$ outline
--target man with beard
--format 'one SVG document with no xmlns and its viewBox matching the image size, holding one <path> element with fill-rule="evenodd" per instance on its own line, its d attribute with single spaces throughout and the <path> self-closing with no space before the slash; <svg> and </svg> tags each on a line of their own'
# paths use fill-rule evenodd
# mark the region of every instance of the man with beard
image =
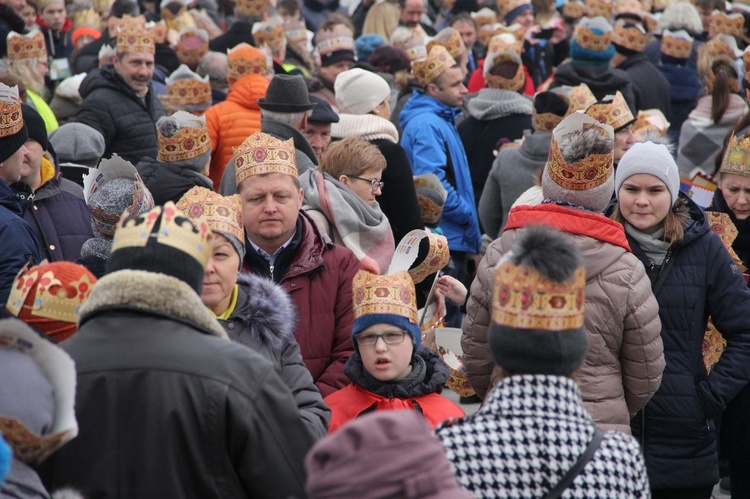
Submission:
<svg viewBox="0 0 750 499">
<path fill-rule="evenodd" d="M 400 16 L 399 21 L 399 25 L 407 27 L 426 36 L 434 36 L 436 32 L 432 26 L 421 22 L 427 11 L 427 4 L 426 0 L 399 0 Z"/>
</svg>

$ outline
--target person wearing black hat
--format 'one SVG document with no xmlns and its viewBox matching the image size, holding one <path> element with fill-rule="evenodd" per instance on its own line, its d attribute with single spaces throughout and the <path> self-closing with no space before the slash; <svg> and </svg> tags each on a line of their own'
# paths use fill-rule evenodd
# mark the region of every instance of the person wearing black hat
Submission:
<svg viewBox="0 0 750 499">
<path fill-rule="evenodd" d="M 319 162 L 331 141 L 331 131 L 332 123 L 339 123 L 339 117 L 325 100 L 316 96 L 310 96 L 310 101 L 316 104 L 308 118 L 307 125 L 302 132 L 315 153 Z"/>
</svg>

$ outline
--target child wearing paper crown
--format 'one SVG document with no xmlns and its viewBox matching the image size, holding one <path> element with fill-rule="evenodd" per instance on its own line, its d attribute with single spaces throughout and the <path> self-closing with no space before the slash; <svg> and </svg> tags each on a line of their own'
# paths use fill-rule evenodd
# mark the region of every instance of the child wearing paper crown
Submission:
<svg viewBox="0 0 750 499">
<path fill-rule="evenodd" d="M 422 334 L 418 325 L 414 285 L 408 273 L 403 270 L 383 277 L 360 270 L 353 280 L 353 306 L 355 319 L 352 334 L 355 352 L 346 363 L 343 371 L 353 383 L 326 397 L 325 401 L 331 409 L 332 413 L 329 429 L 331 433 L 350 420 L 372 411 L 406 409 L 415 410 L 423 415 L 428 424 L 433 428 L 446 419 L 464 416 L 464 412 L 454 403 L 439 394 L 449 375 L 448 368 L 437 353 L 421 345 Z"/>
</svg>

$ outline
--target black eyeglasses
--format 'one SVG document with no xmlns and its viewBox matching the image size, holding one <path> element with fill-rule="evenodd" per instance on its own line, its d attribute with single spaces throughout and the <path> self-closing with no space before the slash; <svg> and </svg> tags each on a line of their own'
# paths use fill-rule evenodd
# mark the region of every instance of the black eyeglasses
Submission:
<svg viewBox="0 0 750 499">
<path fill-rule="evenodd" d="M 357 343 L 362 346 L 374 346 L 381 337 L 387 345 L 392 345 L 401 343 L 405 340 L 407 333 L 406 331 L 398 330 L 388 331 L 382 334 L 368 333 L 360 333 L 355 336 Z"/>
<path fill-rule="evenodd" d="M 371 184 L 371 188 L 374 193 L 378 189 L 382 190 L 385 184 L 384 182 L 376 179 L 369 179 L 355 176 L 347 175 L 350 178 L 368 182 Z"/>
</svg>

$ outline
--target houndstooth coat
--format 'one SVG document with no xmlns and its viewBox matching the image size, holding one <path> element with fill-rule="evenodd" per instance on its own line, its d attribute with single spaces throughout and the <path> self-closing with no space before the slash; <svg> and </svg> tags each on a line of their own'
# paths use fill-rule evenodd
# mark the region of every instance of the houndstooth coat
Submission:
<svg viewBox="0 0 750 499">
<path fill-rule="evenodd" d="M 528 498 L 541 498 L 561 479 L 584 451 L 594 433 L 594 423 L 585 408 L 576 382 L 570 378 L 550 375 L 514 375 L 503 380 L 492 390 L 477 413 L 460 420 L 445 423 L 436 429 L 436 434 L 443 444 L 461 485 L 479 497 Z M 623 433 L 611 431 L 606 434 L 593 458 L 563 494 L 563 498 L 649 498 L 650 492 L 645 466 L 636 440 Z"/>
</svg>

